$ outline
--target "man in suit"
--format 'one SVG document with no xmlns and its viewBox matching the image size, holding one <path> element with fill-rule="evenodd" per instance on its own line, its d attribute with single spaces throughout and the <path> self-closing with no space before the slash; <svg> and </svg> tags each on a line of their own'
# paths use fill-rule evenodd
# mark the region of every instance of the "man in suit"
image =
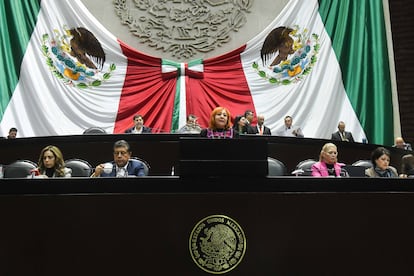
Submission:
<svg viewBox="0 0 414 276">
<path fill-rule="evenodd" d="M 131 154 L 130 145 L 124 140 L 119 140 L 114 143 L 113 151 L 114 161 L 110 162 L 111 163 L 100 164 L 95 168 L 95 172 L 90 177 L 117 177 L 140 176 L 145 176 L 144 165 L 141 161 L 137 160 L 131 159 Z"/>
<path fill-rule="evenodd" d="M 244 116 L 246 119 L 246 126 L 251 126 L 252 121 L 253 123 L 254 116 L 254 112 L 251 110 L 246 110 L 244 114 Z"/>
<path fill-rule="evenodd" d="M 342 121 L 341 120 L 338 124 L 338 131 L 334 132 L 331 136 L 331 140 L 338 141 L 354 142 L 354 139 L 351 132 L 349 132 L 345 131 L 345 123 Z"/>
<path fill-rule="evenodd" d="M 270 128 L 266 127 L 264 124 L 264 115 L 258 115 L 257 118 L 257 125 L 255 126 L 248 126 L 247 132 L 248 134 L 267 135 L 271 135 L 271 131 Z"/>
<path fill-rule="evenodd" d="M 393 147 L 402 149 L 412 151 L 412 148 L 410 143 L 406 143 L 402 137 L 396 137 L 395 140 L 395 145 L 394 143 Z"/>
<path fill-rule="evenodd" d="M 137 134 L 144 133 L 152 133 L 151 128 L 144 126 L 144 120 L 142 115 L 138 114 L 137 114 L 133 117 L 134 125 L 134 126 L 125 130 L 125 133 Z"/>
</svg>

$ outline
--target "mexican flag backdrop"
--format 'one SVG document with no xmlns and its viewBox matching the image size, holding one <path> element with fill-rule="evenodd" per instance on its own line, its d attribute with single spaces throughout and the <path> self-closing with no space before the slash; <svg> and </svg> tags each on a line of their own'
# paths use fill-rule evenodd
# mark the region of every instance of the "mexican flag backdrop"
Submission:
<svg viewBox="0 0 414 276">
<path fill-rule="evenodd" d="M 138 113 L 144 116 L 146 125 L 153 128 L 154 132 L 173 132 L 185 123 L 186 115 L 192 113 L 197 115 L 202 126 L 206 126 L 211 110 L 217 106 L 228 107 L 233 117 L 249 109 L 265 116 L 265 124 L 274 132 L 283 125 L 283 118 L 289 114 L 308 138 L 330 138 L 339 121 L 344 121 L 358 142 L 367 137 L 370 143 L 391 145 L 395 134 L 400 131 L 396 93 L 392 83 L 394 71 L 389 60 L 390 44 L 387 44 L 387 1 L 369 0 L 365 1 L 343 0 L 291 0 L 269 25 L 246 44 L 221 56 L 205 59 L 194 59 L 185 63 L 147 55 L 123 43 L 101 25 L 80 1 L 27 0 L 23 1 L 4 1 L 0 3 L 1 22 L 0 77 L 0 135 L 6 136 L 10 127 L 18 127 L 18 137 L 80 134 L 89 127 L 100 126 L 110 133 L 121 133 L 133 124 L 132 117 Z M 290 52 L 276 64 L 271 63 L 282 55 L 282 46 L 267 55 L 260 55 L 265 41 L 274 29 L 278 39 Z M 94 52 L 84 56 L 79 45 L 79 38 L 85 37 L 93 44 Z"/>
</svg>

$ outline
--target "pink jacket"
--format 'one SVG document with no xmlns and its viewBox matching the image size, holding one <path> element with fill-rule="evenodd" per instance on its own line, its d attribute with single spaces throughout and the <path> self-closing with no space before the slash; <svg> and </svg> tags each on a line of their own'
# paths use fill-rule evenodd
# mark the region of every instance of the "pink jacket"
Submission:
<svg viewBox="0 0 414 276">
<path fill-rule="evenodd" d="M 312 172 L 312 176 L 319 177 L 327 177 L 329 176 L 328 169 L 325 162 L 318 162 L 314 164 L 313 164 L 311 168 Z M 336 162 L 334 165 L 335 173 L 336 176 L 340 176 L 341 174 L 341 167 L 345 165 L 346 164 Z"/>
</svg>

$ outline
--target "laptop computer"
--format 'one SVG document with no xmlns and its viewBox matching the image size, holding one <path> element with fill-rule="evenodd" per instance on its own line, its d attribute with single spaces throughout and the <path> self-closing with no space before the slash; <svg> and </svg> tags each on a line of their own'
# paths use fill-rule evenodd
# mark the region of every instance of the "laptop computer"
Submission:
<svg viewBox="0 0 414 276">
<path fill-rule="evenodd" d="M 362 166 L 359 166 L 347 165 L 342 167 L 342 170 L 348 173 L 349 177 L 366 177 L 365 172 L 366 167 Z"/>
</svg>

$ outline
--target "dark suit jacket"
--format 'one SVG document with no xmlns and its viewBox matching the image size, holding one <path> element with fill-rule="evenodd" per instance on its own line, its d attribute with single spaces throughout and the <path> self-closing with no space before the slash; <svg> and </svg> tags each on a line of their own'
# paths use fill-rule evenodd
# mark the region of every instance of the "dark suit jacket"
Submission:
<svg viewBox="0 0 414 276">
<path fill-rule="evenodd" d="M 144 126 L 142 128 L 142 133 L 150 133 L 152 132 L 151 128 Z M 129 127 L 126 131 L 125 129 L 125 133 L 132 133 L 133 129 L 136 127 L 134 126 L 130 128 Z"/>
<path fill-rule="evenodd" d="M 254 126 L 249 125 L 247 131 L 248 134 L 255 134 L 259 133 L 259 131 L 256 125 Z M 271 131 L 270 128 L 267 127 L 263 125 L 263 135 L 271 135 Z"/>
<path fill-rule="evenodd" d="M 144 166 L 142 162 L 138 160 L 132 159 L 130 159 L 127 167 L 128 175 L 131 176 L 143 176 L 145 175 L 144 170 Z M 104 173 L 106 172 L 102 172 L 101 177 L 116 177 L 116 166 L 115 162 L 111 162 L 113 166 L 112 172 L 109 174 Z"/>
<path fill-rule="evenodd" d="M 404 148 L 403 149 L 405 150 L 412 151 L 412 147 L 410 143 L 404 143 Z M 395 146 L 394 144 L 393 147 L 397 148 L 396 144 Z"/>
<path fill-rule="evenodd" d="M 338 132 L 332 133 L 331 140 L 340 141 L 342 141 L 342 139 L 340 135 L 339 131 L 336 131 Z M 345 138 L 350 142 L 354 142 L 354 139 L 351 132 L 349 132 L 345 131 Z"/>
</svg>

